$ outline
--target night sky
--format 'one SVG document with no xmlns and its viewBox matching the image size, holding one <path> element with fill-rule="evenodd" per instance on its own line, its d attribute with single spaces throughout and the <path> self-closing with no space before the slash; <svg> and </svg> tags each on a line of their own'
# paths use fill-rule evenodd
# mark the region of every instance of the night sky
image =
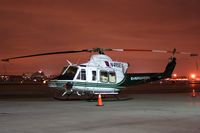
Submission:
<svg viewBox="0 0 200 133">
<path fill-rule="evenodd" d="M 97 47 L 106 48 L 129 48 L 171 50 L 175 48 L 179 51 L 183 51 L 196 53 L 200 53 L 200 0 L 0 0 L 0 55 L 1 59 L 16 56 L 58 51 L 71 50 L 78 50 Z M 83 53 L 79 54 L 72 54 L 20 59 L 14 60 L 8 63 L 1 62 L 0 69 L 0 74 L 21 74 L 24 72 L 33 72 L 39 70 L 43 70 L 47 75 L 54 74 L 58 74 L 61 70 L 63 66 L 67 65 L 66 58 L 74 63 L 81 63 L 88 60 L 90 53 Z M 156 54 L 132 52 L 108 52 L 107 54 L 115 60 L 129 62 L 130 64 L 129 72 L 158 72 L 163 71 L 171 54 Z M 185 75 L 197 71 L 195 61 L 199 62 L 199 58 L 193 58 L 183 55 L 177 56 L 177 65 L 175 72 L 180 75 Z"/>
</svg>

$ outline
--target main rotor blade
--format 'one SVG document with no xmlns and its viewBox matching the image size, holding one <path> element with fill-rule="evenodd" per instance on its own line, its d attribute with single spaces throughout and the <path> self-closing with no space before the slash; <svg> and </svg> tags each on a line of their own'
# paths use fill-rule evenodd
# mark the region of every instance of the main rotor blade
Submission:
<svg viewBox="0 0 200 133">
<path fill-rule="evenodd" d="M 172 53 L 173 55 L 176 54 L 181 54 L 193 56 L 198 56 L 200 55 L 195 53 L 181 52 L 178 51 L 178 53 L 175 48 L 173 51 L 163 50 L 157 50 L 141 49 L 113 49 L 109 48 L 105 49 L 98 48 L 95 48 L 91 49 L 78 50 L 72 51 L 68 51 L 52 52 L 37 54 L 35 54 L 23 56 L 12 57 L 10 58 L 2 59 L 2 61 L 8 61 L 13 59 L 26 58 L 38 56 L 44 56 L 48 55 L 63 54 L 73 53 L 88 52 L 98 52 L 100 54 L 104 54 L 104 51 L 116 51 L 120 52 L 127 51 L 142 52 L 146 52 L 161 53 Z"/>
<path fill-rule="evenodd" d="M 109 50 L 105 49 L 107 51 L 116 51 L 120 52 L 127 51 L 142 52 L 146 52 L 161 53 L 165 53 L 180 54 L 194 56 L 199 56 L 199 54 L 186 52 L 180 52 L 175 50 L 177 49 L 172 50 L 174 51 L 164 50 L 156 50 L 142 49 L 107 49 Z"/>
<path fill-rule="evenodd" d="M 10 58 L 2 59 L 2 61 L 8 61 L 13 59 L 26 58 L 40 56 L 52 55 L 59 54 L 63 54 L 74 53 L 87 52 L 91 52 L 91 50 L 80 50 L 76 51 L 67 51 L 53 52 L 43 53 L 39 54 L 35 54 L 23 56 L 12 57 Z"/>
</svg>

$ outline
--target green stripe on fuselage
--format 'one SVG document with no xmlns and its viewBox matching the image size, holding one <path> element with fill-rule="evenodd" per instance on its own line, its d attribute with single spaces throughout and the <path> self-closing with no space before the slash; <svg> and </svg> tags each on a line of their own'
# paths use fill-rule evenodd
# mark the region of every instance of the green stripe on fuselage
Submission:
<svg viewBox="0 0 200 133">
<path fill-rule="evenodd" d="M 118 84 L 104 83 L 99 83 L 85 82 L 73 82 L 74 84 L 72 85 L 77 86 L 91 87 L 106 88 L 123 88 L 123 87 L 118 85 Z"/>
<path fill-rule="evenodd" d="M 73 83 L 73 86 L 87 87 L 91 87 L 106 88 L 114 88 L 118 89 L 123 88 L 125 87 L 119 86 L 119 84 L 107 83 L 101 83 L 87 82 L 70 81 L 58 80 L 57 81 L 55 80 L 53 81 L 49 81 L 51 82 L 55 84 L 56 84 L 57 87 L 59 87 L 63 88 L 67 82 L 69 82 Z"/>
</svg>

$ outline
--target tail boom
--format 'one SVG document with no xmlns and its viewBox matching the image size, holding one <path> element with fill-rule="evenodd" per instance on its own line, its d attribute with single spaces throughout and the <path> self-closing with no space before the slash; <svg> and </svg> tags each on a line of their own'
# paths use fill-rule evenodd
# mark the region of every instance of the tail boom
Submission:
<svg viewBox="0 0 200 133">
<path fill-rule="evenodd" d="M 166 70 L 162 73 L 128 73 L 125 75 L 125 79 L 123 81 L 120 85 L 121 86 L 131 86 L 133 85 L 145 83 L 154 81 L 166 78 L 170 78 L 173 72 L 176 65 L 176 58 L 172 57 L 174 58 L 171 58 L 165 69 Z"/>
</svg>

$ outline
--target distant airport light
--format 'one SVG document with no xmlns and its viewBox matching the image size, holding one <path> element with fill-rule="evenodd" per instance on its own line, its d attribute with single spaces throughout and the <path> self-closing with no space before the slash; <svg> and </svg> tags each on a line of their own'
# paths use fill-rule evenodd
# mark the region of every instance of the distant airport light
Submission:
<svg viewBox="0 0 200 133">
<path fill-rule="evenodd" d="M 48 82 L 45 80 L 44 79 L 43 84 L 46 84 Z"/>
<path fill-rule="evenodd" d="M 172 75 L 174 79 L 175 78 L 177 77 L 177 74 L 174 74 Z"/>
<path fill-rule="evenodd" d="M 39 69 L 38 73 L 42 73 L 41 69 L 40 71 Z"/>
<path fill-rule="evenodd" d="M 189 76 L 193 79 L 197 78 L 196 77 L 196 74 L 192 74 Z"/>
</svg>

